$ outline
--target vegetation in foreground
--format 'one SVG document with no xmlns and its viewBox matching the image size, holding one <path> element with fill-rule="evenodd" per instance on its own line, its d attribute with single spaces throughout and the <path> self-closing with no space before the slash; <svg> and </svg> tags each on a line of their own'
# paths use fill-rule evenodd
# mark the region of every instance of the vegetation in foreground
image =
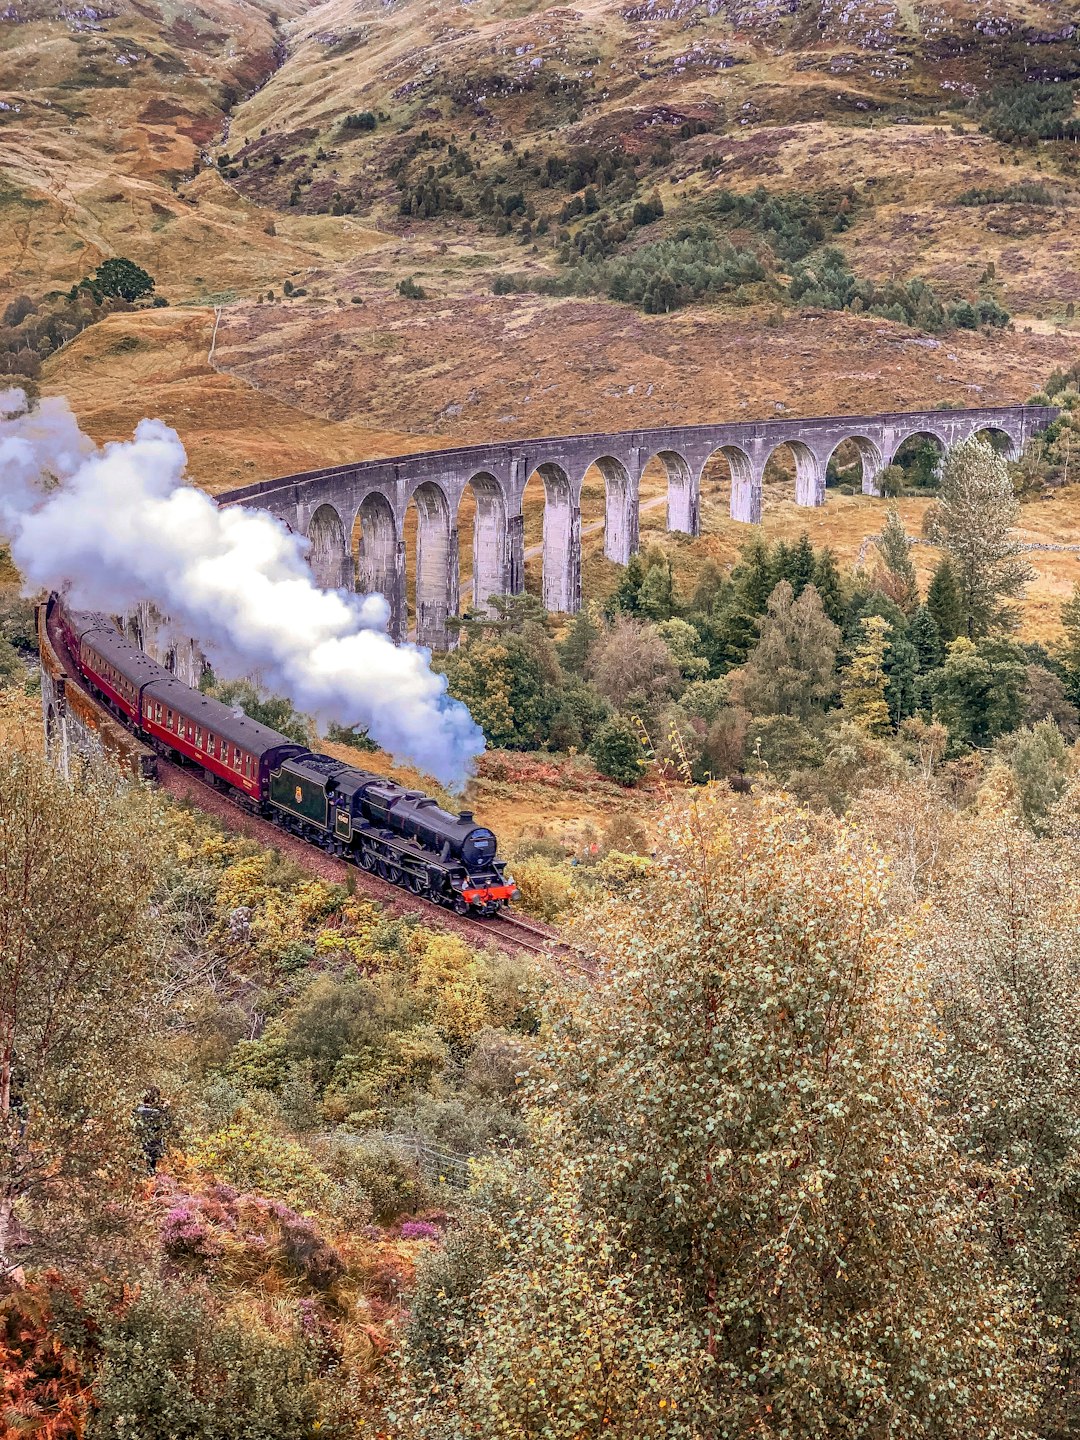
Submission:
<svg viewBox="0 0 1080 1440">
<path fill-rule="evenodd" d="M 826 1439 L 845 1426 L 941 1436 L 1063 1437 L 1075 1428 L 1080 1018 L 1075 961 L 1080 897 L 1068 859 L 1080 829 L 1080 777 L 1073 761 L 1034 830 L 1016 771 L 989 754 L 959 773 L 930 732 L 905 764 L 865 784 L 841 820 L 765 787 L 751 800 L 715 784 L 680 799 L 641 857 L 608 852 L 567 927 L 590 964 L 559 979 L 398 920 L 199 820 L 91 772 L 70 787 L 38 760 L 10 753 L 3 764 L 0 1176 L 4 1277 L 0 1285 L 0 1390 L 9 1426 L 48 1437 L 169 1436 L 251 1437 L 377 1434 L 414 1437 L 796 1435 Z M 53 876 L 69 879 L 79 912 L 57 917 Z M 84 859 L 90 835 L 114 882 L 104 888 Z"/>
</svg>

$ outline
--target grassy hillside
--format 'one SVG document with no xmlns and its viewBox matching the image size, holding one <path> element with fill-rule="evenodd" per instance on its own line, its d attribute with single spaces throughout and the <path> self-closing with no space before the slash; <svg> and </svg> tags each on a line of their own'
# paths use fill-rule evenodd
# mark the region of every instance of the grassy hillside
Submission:
<svg viewBox="0 0 1080 1440">
<path fill-rule="evenodd" d="M 409 276 L 471 324 L 484 324 L 474 305 L 498 277 L 532 286 L 583 286 L 611 310 L 598 277 L 570 276 L 569 260 L 630 262 L 694 225 L 760 263 L 761 277 L 707 292 L 711 310 L 736 314 L 740 332 L 758 333 L 786 310 L 792 258 L 760 218 L 715 208 L 758 187 L 812 217 L 809 253 L 835 242 L 865 282 L 927 280 L 944 305 L 990 298 L 1035 333 L 1068 321 L 1080 293 L 1075 217 L 1077 145 L 1054 137 L 1075 128 L 1068 83 L 1079 68 L 1073 26 L 1052 4 L 863 6 L 691 3 L 619 5 L 607 0 L 549 9 L 523 4 L 326 3 L 277 6 L 222 0 L 189 13 L 188 7 L 125 3 L 57 11 L 23 0 L 0 11 L 0 297 L 72 284 L 110 253 L 126 253 L 149 269 L 172 302 L 277 299 L 258 327 L 271 355 L 291 345 L 292 311 L 307 322 L 352 301 L 381 302 Z M 357 375 L 310 399 L 328 415 L 365 404 Z M 390 421 L 399 428 L 431 428 L 426 412 L 413 419 L 411 398 Z M 442 334 L 451 314 L 419 312 L 427 332 Z M 308 293 L 281 310 L 283 282 Z M 634 221 L 655 199 L 664 216 Z M 349 309 L 350 328 L 379 328 Z M 836 339 L 826 326 L 815 349 L 826 352 Z M 1020 108 L 1008 88 L 1027 85 Z M 496 336 L 476 334 L 477 354 Z M 317 338 L 321 363 L 333 350 Z"/>
</svg>

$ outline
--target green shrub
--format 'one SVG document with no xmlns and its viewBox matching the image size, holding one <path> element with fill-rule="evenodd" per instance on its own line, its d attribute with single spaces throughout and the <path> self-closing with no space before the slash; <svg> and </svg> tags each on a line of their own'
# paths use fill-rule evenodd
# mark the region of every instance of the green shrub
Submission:
<svg viewBox="0 0 1080 1440">
<path fill-rule="evenodd" d="M 825 240 L 827 233 L 848 228 L 855 196 L 853 190 L 806 195 L 795 192 L 773 195 L 760 185 L 752 192 L 742 194 L 725 189 L 708 201 L 707 213 L 764 234 L 777 257 L 788 262 L 801 260 Z"/>
<path fill-rule="evenodd" d="M 435 1205 L 441 1196 L 437 1175 L 429 1182 L 422 1172 L 418 1159 L 410 1156 L 397 1146 L 388 1144 L 377 1136 L 339 1134 L 327 1142 L 321 1153 L 322 1163 L 335 1182 L 348 1192 L 362 1192 L 370 1205 L 372 1214 L 380 1223 L 391 1224 L 403 1215 L 414 1214 Z"/>
<path fill-rule="evenodd" d="M 515 861 L 512 872 L 521 895 L 520 905 L 531 914 L 543 920 L 553 921 L 568 909 L 574 897 L 572 876 L 566 863 L 550 860 L 538 854 Z"/>
<path fill-rule="evenodd" d="M 782 782 L 786 782 L 796 771 L 815 768 L 824 762 L 823 748 L 811 729 L 796 717 L 784 715 L 770 715 L 755 718 L 751 723 L 748 734 L 749 748 L 751 752 L 750 768 L 766 771 Z"/>
<path fill-rule="evenodd" d="M 855 277 L 842 252 L 830 246 L 811 264 L 798 266 L 793 273 L 788 292 L 789 298 L 805 307 L 866 314 L 934 332 L 950 328 L 976 328 L 983 324 L 999 327 L 1006 325 L 1010 317 L 991 297 L 983 296 L 975 302 L 962 301 L 948 309 L 925 280 L 889 281 L 882 285 Z"/>
<path fill-rule="evenodd" d="M 640 780 L 646 770 L 646 761 L 642 743 L 636 728 L 630 720 L 620 715 L 616 715 L 606 722 L 597 733 L 588 750 L 600 773 L 624 785 L 631 785 Z"/>
<path fill-rule="evenodd" d="M 999 204 L 1022 204 L 1051 207 L 1059 203 L 1058 198 L 1043 181 L 1024 180 L 1007 186 L 973 187 L 956 196 L 955 205 L 971 207 Z"/>
<path fill-rule="evenodd" d="M 220 1316 L 199 1293 L 164 1284 L 144 1287 L 128 1304 L 118 1304 L 116 1295 L 99 1292 L 93 1297 L 92 1310 L 100 1352 L 95 1392 L 96 1408 L 88 1429 L 88 1440 L 116 1440 L 122 1436 L 143 1440 L 236 1440 L 241 1433 L 245 1440 L 310 1440 L 320 1420 L 315 1345 L 306 1336 L 295 1311 L 275 1332 L 255 1313 Z"/>
<path fill-rule="evenodd" d="M 299 1209 L 314 1211 L 332 1200 L 328 1177 L 304 1147 L 295 1141 L 283 1138 L 266 1130 L 252 1111 L 242 1111 L 221 1129 L 196 1141 L 189 1149 L 188 1158 L 195 1167 L 244 1191 L 250 1191 L 272 1198 L 285 1196 Z"/>
<path fill-rule="evenodd" d="M 617 301 L 632 304 L 649 313 L 667 313 L 701 299 L 732 293 L 745 284 L 766 280 L 766 270 L 757 256 L 749 250 L 738 250 L 724 239 L 717 239 L 707 225 L 681 229 L 673 238 L 654 242 L 628 254 L 605 259 L 586 258 L 575 262 L 571 249 L 564 248 L 564 258 L 572 264 L 569 273 L 558 277 L 500 276 L 500 294 L 514 289 L 561 295 L 600 294 Z M 602 239 L 593 249 L 602 253 L 609 249 L 609 241 Z"/>
</svg>

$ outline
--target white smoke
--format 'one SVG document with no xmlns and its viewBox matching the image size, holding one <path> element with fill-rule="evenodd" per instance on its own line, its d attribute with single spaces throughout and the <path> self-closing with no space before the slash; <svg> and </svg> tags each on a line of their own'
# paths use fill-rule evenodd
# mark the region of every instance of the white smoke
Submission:
<svg viewBox="0 0 1080 1440">
<path fill-rule="evenodd" d="M 447 696 L 445 678 L 430 670 L 427 652 L 412 645 L 395 646 L 387 633 L 388 607 L 383 597 L 318 589 L 305 560 L 306 541 L 263 512 L 237 506 L 220 509 L 206 494 L 183 481 L 187 457 L 178 435 L 161 421 L 143 420 L 130 442 L 109 444 L 99 451 L 80 430 L 65 400 L 50 397 L 29 410 L 21 390 L 0 391 L 0 527 L 28 589 L 65 590 L 73 607 L 119 614 L 149 600 L 185 635 L 194 636 L 221 678 L 239 679 L 257 672 L 264 685 L 322 724 L 362 725 L 378 745 L 450 785 L 461 785 L 485 742 L 465 706 Z"/>
</svg>

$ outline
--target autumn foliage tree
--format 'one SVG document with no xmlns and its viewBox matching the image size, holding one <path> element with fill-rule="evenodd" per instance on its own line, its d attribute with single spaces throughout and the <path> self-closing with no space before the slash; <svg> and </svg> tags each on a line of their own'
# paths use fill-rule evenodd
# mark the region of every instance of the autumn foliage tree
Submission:
<svg viewBox="0 0 1080 1440">
<path fill-rule="evenodd" d="M 656 863 L 641 882 L 592 910 L 580 934 L 598 955 L 596 982 L 564 995 L 553 1016 L 545 1061 L 535 1080 L 532 1165 L 475 1220 L 476 1234 L 496 1237 L 479 1269 L 420 1283 L 425 1332 L 413 1334 L 414 1433 L 443 1440 L 471 1437 L 694 1437 L 947 1437 L 957 1440 L 1020 1435 L 1030 1389 L 1016 1357 L 1018 1324 L 1011 1290 L 995 1274 L 982 1236 L 980 1204 L 935 1109 L 931 1068 L 934 1026 L 910 928 L 882 914 L 883 863 L 846 826 L 817 821 L 781 801 L 741 812 L 724 791 L 708 791 L 666 834 Z"/>
<path fill-rule="evenodd" d="M 99 1227 L 124 1226 L 123 1204 L 141 1160 L 132 1123 L 132 1109 L 146 1083 L 145 1041 L 152 1027 L 151 972 L 153 953 L 149 902 L 155 883 L 155 811 L 145 792 L 119 786 L 115 776 L 89 771 L 73 787 L 39 758 L 9 751 L 0 763 L 0 1275 L 50 1258 L 90 1258 L 89 1242 Z"/>
<path fill-rule="evenodd" d="M 1077 798 L 1075 791 L 1055 834 L 1041 841 L 1025 830 L 1005 799 L 989 796 L 979 815 L 968 823 L 930 921 L 929 954 L 935 1004 L 947 1045 L 939 1070 L 941 1094 L 993 1214 L 992 1234 L 996 1260 L 1035 1299 L 1033 1326 L 1041 1359 L 1040 1436 L 1072 1436 L 1080 1425 L 1080 999 L 1076 971 L 1076 942 L 1080 929 L 1080 897 L 1073 860 Z"/>
<path fill-rule="evenodd" d="M 851 662 L 844 674 L 841 691 L 843 709 L 853 721 L 870 734 L 883 734 L 889 727 L 890 713 L 886 698 L 886 676 L 883 663 L 888 644 L 889 624 L 883 617 L 871 615 L 864 620 Z"/>
</svg>

